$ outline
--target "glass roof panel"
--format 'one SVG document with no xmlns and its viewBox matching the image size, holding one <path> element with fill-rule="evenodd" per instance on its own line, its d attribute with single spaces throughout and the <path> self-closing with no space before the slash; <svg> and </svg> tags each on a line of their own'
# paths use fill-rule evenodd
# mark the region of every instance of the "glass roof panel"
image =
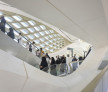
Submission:
<svg viewBox="0 0 108 92">
<path fill-rule="evenodd" d="M 35 29 L 33 28 L 28 28 L 28 29 L 31 33 L 35 32 Z"/>
<path fill-rule="evenodd" d="M 44 30 L 47 28 L 43 25 L 40 25 L 41 29 Z"/>
<path fill-rule="evenodd" d="M 48 41 L 52 43 L 53 41 L 54 40 L 50 40 Z"/>
<path fill-rule="evenodd" d="M 21 23 L 24 27 L 28 27 L 30 25 L 26 22 L 21 22 Z"/>
<path fill-rule="evenodd" d="M 14 34 L 18 36 L 19 36 L 19 33 L 14 30 Z"/>
<path fill-rule="evenodd" d="M 43 37 L 45 34 L 45 32 L 39 32 Z"/>
<path fill-rule="evenodd" d="M 53 52 L 55 50 L 52 49 L 49 51 Z"/>
<path fill-rule="evenodd" d="M 38 33 L 33 34 L 38 38 L 40 37 L 40 34 Z"/>
<path fill-rule="evenodd" d="M 45 32 L 46 34 L 50 34 L 50 33 L 47 29 Z"/>
<path fill-rule="evenodd" d="M 54 33 L 54 31 L 52 30 L 48 30 L 52 33 Z"/>
<path fill-rule="evenodd" d="M 53 35 L 49 35 L 50 39 L 51 38 L 55 37 Z"/>
<path fill-rule="evenodd" d="M 42 48 L 45 47 L 45 44 L 40 44 L 40 45 Z"/>
<path fill-rule="evenodd" d="M 46 38 L 48 41 L 49 37 L 50 36 L 45 36 L 45 40 Z"/>
<path fill-rule="evenodd" d="M 13 25 L 17 28 L 21 28 L 21 25 L 18 23 L 12 23 L 12 25 Z"/>
<path fill-rule="evenodd" d="M 38 44 L 41 42 L 38 40 L 34 40 L 35 43 Z"/>
<path fill-rule="evenodd" d="M 45 40 L 44 38 L 40 38 L 40 39 L 43 43 Z"/>
<path fill-rule="evenodd" d="M 34 27 L 36 31 L 40 31 L 42 29 L 38 26 L 36 27 Z"/>
<path fill-rule="evenodd" d="M 21 21 L 23 19 L 19 16 L 11 16 L 18 21 Z"/>
<path fill-rule="evenodd" d="M 5 26 L 8 30 L 10 27 L 10 26 L 6 24 Z"/>
<path fill-rule="evenodd" d="M 5 18 L 7 22 L 13 22 L 14 19 L 10 17 L 6 16 Z"/>
<path fill-rule="evenodd" d="M 44 48 L 47 50 L 49 50 L 49 47 Z"/>
<path fill-rule="evenodd" d="M 27 36 L 31 39 L 34 39 L 36 37 L 33 35 L 29 35 Z"/>
<path fill-rule="evenodd" d="M 47 45 L 49 45 L 49 41 L 48 41 L 44 43 Z"/>
<path fill-rule="evenodd" d="M 3 15 L 3 12 L 0 11 L 0 16 Z"/>
<path fill-rule="evenodd" d="M 52 34 L 56 37 L 57 37 L 57 34 Z"/>
<path fill-rule="evenodd" d="M 28 30 L 26 29 L 21 29 L 20 31 L 25 34 L 28 34 Z"/>
<path fill-rule="evenodd" d="M 36 24 L 35 21 L 31 20 L 29 21 L 28 22 L 33 26 Z"/>
<path fill-rule="evenodd" d="M 28 41 L 24 38 L 22 38 L 23 41 Z"/>
</svg>

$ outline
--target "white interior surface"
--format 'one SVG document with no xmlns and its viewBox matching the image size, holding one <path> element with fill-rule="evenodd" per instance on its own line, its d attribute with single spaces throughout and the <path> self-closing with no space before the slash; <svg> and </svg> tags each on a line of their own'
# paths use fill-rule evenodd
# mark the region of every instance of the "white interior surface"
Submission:
<svg viewBox="0 0 108 92">
<path fill-rule="evenodd" d="M 59 79 L 62 79 L 58 81 L 59 78 L 57 77 L 52 76 L 36 69 L 28 65 L 25 66 L 29 68 L 26 68 L 34 75 L 29 76 L 29 79 L 24 87 L 23 92 L 27 92 L 27 90 L 29 90 L 32 92 L 34 92 L 38 90 L 38 92 L 64 92 L 81 92 L 82 89 L 100 72 L 98 69 L 98 68 L 102 61 L 104 57 L 108 50 L 108 46 L 107 48 L 108 42 L 108 30 L 106 20 L 104 15 L 104 11 L 107 19 L 108 19 L 108 14 L 107 9 L 108 11 L 108 5 L 107 0 L 97 0 L 50 0 L 50 2 L 49 2 L 46 0 L 1 0 L 15 7 L 25 11 L 26 12 L 43 20 L 69 33 L 74 35 L 79 38 L 84 40 L 90 43 L 94 46 L 94 48 L 87 58 L 77 70 L 72 74 L 66 77 L 62 78 Z M 7 9 L 7 6 L 5 6 L 5 10 L 14 11 L 18 13 L 21 11 L 14 9 L 16 8 L 11 8 L 11 7 Z M 2 5 L 0 5 L 0 9 L 4 9 Z M 59 84 L 63 83 L 61 82 L 65 83 L 62 85 L 57 85 Z M 37 79 L 40 78 L 41 82 L 38 80 L 37 82 Z M 26 13 L 20 12 L 22 13 L 22 15 Z M 37 75 L 38 77 L 38 78 L 36 76 L 35 78 L 33 77 Z M 46 83 L 44 80 L 45 80 L 49 83 Z M 30 16 L 26 14 L 25 16 Z M 36 86 L 33 86 L 37 84 L 37 88 Z M 39 76 L 39 75 L 42 76 L 39 78 Z M 103 1 L 103 5 L 102 7 L 102 3 Z M 13 91 L 9 91 L 7 92 L 11 92 Z M 23 4 L 26 3 L 25 5 Z M 35 9 L 33 8 L 36 7 Z M 38 71 L 40 72 L 35 72 Z"/>
<path fill-rule="evenodd" d="M 16 57 L 22 60 L 23 60 L 28 63 L 34 66 L 37 64 L 38 66 L 40 64 L 41 60 L 40 58 L 36 57 L 33 53 L 29 52 L 26 48 L 23 47 L 8 36 L 4 34 L 4 33 L 0 31 L 0 49 L 1 49 Z"/>
</svg>

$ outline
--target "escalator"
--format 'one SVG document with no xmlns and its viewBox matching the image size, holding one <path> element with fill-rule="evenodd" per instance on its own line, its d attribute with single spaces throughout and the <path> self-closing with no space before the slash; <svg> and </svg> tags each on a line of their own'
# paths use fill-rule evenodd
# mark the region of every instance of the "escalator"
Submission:
<svg viewBox="0 0 108 92">
<path fill-rule="evenodd" d="M 37 66 L 38 67 L 41 61 L 41 59 L 36 56 L 32 53 L 30 52 L 25 48 L 16 42 L 8 36 L 1 31 L 0 32 L 0 49 L 1 49 L 7 52 L 20 59 L 28 63 L 33 66 Z"/>
</svg>

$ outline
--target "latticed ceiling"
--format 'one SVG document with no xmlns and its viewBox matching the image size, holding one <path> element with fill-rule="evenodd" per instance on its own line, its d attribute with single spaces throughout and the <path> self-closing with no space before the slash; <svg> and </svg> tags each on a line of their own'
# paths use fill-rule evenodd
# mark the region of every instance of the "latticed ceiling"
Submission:
<svg viewBox="0 0 108 92">
<path fill-rule="evenodd" d="M 24 48 L 27 42 L 27 40 L 28 40 L 32 42 L 34 41 L 35 42 L 35 46 L 38 48 L 43 48 L 44 51 L 50 53 L 56 52 L 57 51 L 70 44 L 72 42 L 70 42 L 54 30 L 47 26 L 37 21 L 21 15 L 6 11 L 2 11 L 1 9 L 0 14 L 0 15 L 4 15 L 6 20 L 12 27 L 16 29 L 16 31 L 14 31 L 16 40 L 19 34 L 17 32 L 21 33 L 19 32 L 23 33 L 21 34 L 26 38 L 22 38 L 23 42 L 23 43 Z M 8 31 L 9 27 L 10 28 L 6 23 L 6 28 L 7 30 L 5 31 Z"/>
</svg>

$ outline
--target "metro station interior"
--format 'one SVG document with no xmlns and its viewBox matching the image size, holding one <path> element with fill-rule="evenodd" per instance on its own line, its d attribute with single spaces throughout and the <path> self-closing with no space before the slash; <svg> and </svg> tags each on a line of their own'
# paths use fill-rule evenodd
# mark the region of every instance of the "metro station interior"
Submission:
<svg viewBox="0 0 108 92">
<path fill-rule="evenodd" d="M 0 3 L 0 92 L 108 92 L 108 39 L 108 0 L 1 0 Z M 43 59 L 44 56 L 48 64 L 41 70 L 41 66 Z M 52 57 L 56 58 L 55 59 L 55 63 L 51 64 Z M 57 61 L 57 57 L 60 57 L 61 59 L 60 63 L 56 63 Z M 14 35 L 13 39 L 11 36 L 9 38 L 9 34 Z M 42 47 L 42 51 L 39 52 L 39 57 L 37 54 Z M 61 60 L 65 59 L 65 63 Z M 2 22 L 6 22 L 3 25 Z M 11 32 L 10 32 L 12 28 L 12 34 Z M 19 38 L 21 40 L 19 43 Z"/>
</svg>

